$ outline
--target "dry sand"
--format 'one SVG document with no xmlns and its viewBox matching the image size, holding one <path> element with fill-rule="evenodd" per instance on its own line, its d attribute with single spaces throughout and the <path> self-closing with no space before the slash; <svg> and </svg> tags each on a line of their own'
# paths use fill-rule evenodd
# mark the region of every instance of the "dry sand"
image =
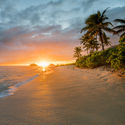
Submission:
<svg viewBox="0 0 125 125">
<path fill-rule="evenodd" d="M 103 68 L 93 69 L 79 69 L 72 66 L 62 66 L 52 70 L 48 71 L 43 74 L 40 74 L 37 78 L 30 82 L 22 86 L 17 90 L 13 96 L 9 96 L 5 98 L 0 99 L 0 125 L 125 125 L 125 79 L 121 78 L 116 75 L 102 69 Z"/>
</svg>

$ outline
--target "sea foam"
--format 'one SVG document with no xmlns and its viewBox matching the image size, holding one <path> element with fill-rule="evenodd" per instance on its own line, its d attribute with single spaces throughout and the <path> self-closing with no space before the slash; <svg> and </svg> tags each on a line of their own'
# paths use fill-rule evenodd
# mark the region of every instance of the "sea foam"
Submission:
<svg viewBox="0 0 125 125">
<path fill-rule="evenodd" d="M 37 77 L 38 77 L 38 74 L 34 76 L 29 78 L 29 79 L 26 80 L 18 83 L 13 86 L 11 86 L 6 90 L 2 90 L 4 91 L 0 92 L 0 98 L 6 97 L 14 94 L 17 89 L 18 88 L 23 85 L 33 80 Z"/>
</svg>

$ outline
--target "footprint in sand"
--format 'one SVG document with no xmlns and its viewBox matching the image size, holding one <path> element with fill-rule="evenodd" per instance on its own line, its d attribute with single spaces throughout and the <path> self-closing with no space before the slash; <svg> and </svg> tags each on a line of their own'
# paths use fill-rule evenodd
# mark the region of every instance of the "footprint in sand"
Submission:
<svg viewBox="0 0 125 125">
<path fill-rule="evenodd" d="M 105 81 L 108 81 L 107 75 L 99 76 L 101 75 L 97 74 L 99 80 L 107 82 Z"/>
</svg>

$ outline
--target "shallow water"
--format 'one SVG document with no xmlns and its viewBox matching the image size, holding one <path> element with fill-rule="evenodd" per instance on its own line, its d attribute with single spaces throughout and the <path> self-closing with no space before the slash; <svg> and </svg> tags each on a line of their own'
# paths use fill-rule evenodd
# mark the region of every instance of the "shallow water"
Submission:
<svg viewBox="0 0 125 125">
<path fill-rule="evenodd" d="M 23 84 L 24 84 L 34 79 L 40 72 L 39 68 L 32 67 L 28 66 L 19 66 L 21 67 L 17 66 L 0 66 L 0 98 L 5 97 L 9 95 L 15 94 L 13 92 L 14 88 L 15 89 Z"/>
<path fill-rule="evenodd" d="M 4 99 L 0 100 L 0 109 L 2 113 L 0 115 L 0 122 L 2 125 L 6 124 L 13 125 L 54 125 L 125 125 L 125 79 L 118 76 L 107 71 L 102 68 L 94 69 L 79 69 L 72 66 L 64 66 L 60 67 L 57 67 L 53 69 L 42 72 L 38 70 L 32 74 L 39 74 L 39 76 L 34 79 L 30 84 L 28 84 L 14 94 L 14 96 L 10 96 Z"/>
</svg>

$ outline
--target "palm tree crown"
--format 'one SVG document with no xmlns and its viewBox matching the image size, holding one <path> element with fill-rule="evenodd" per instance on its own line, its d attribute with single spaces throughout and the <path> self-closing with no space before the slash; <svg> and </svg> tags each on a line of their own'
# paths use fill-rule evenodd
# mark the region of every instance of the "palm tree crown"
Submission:
<svg viewBox="0 0 125 125">
<path fill-rule="evenodd" d="M 99 11 L 96 13 L 91 15 L 87 18 L 85 22 L 86 26 L 83 28 L 82 28 L 81 32 L 85 31 L 87 36 L 88 33 L 89 37 L 93 37 L 94 36 L 95 38 L 100 40 L 100 43 L 102 47 L 102 50 L 104 50 L 104 45 L 109 45 L 108 41 L 106 41 L 106 38 L 108 38 L 106 35 L 105 31 L 109 32 L 110 33 L 114 32 L 115 31 L 111 28 L 109 28 L 113 26 L 111 22 L 106 21 L 108 18 L 105 14 L 107 10 L 106 8 L 102 13 Z"/>
<path fill-rule="evenodd" d="M 78 59 L 83 55 L 81 54 L 82 50 L 81 47 L 75 47 L 74 50 L 74 57 L 78 58 Z"/>
<path fill-rule="evenodd" d="M 93 54 L 93 52 L 98 50 L 99 49 L 99 45 L 97 39 L 95 38 L 90 37 L 87 35 L 88 36 L 85 35 L 81 37 L 80 40 L 80 41 L 83 46 L 83 50 L 84 48 L 87 52 L 87 54 L 89 50 L 91 54 L 92 52 Z"/>
</svg>

